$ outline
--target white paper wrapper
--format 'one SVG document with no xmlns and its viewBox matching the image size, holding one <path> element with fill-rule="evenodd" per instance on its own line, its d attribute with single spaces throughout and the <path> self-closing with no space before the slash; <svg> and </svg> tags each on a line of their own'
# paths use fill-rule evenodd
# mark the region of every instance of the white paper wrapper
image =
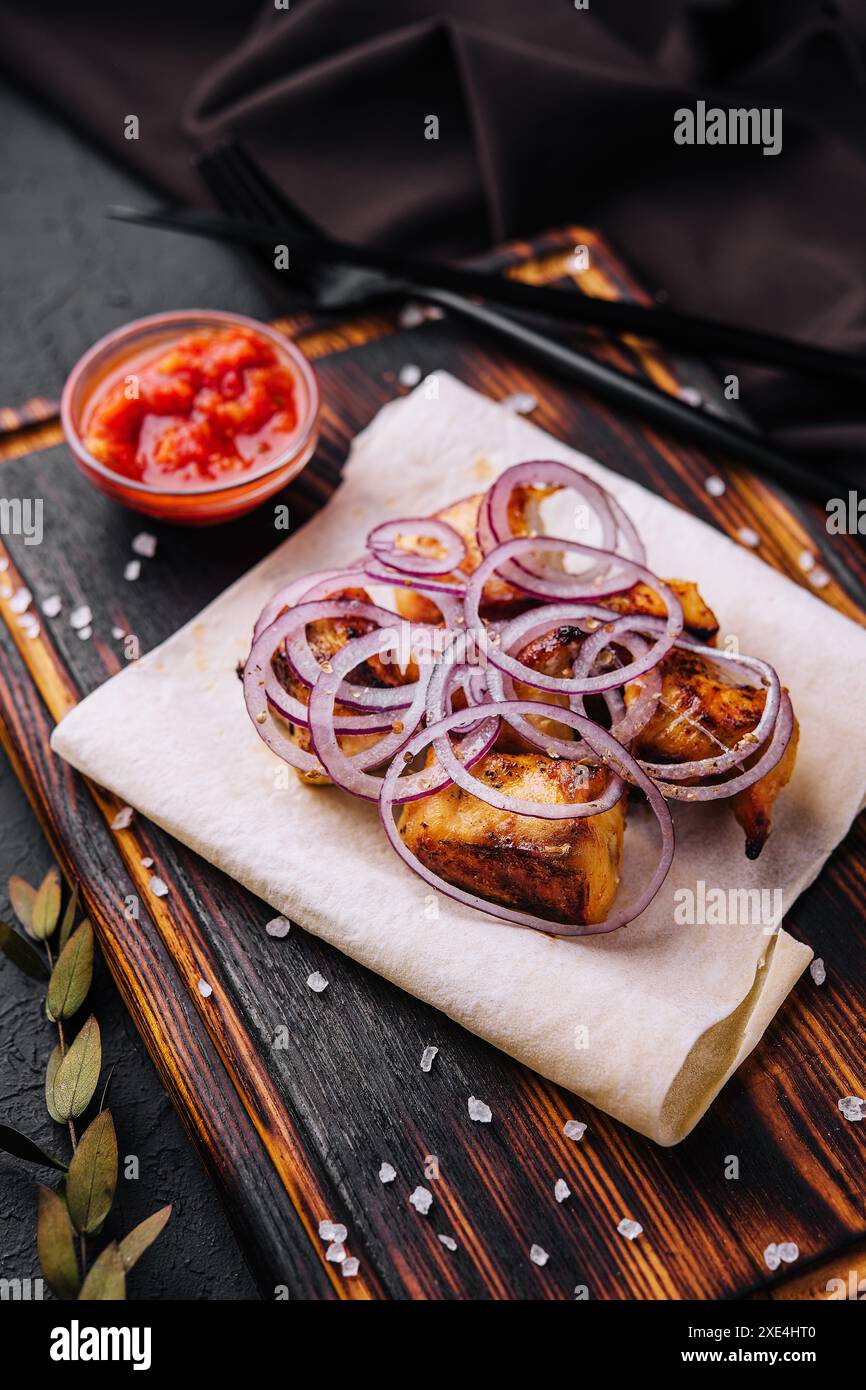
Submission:
<svg viewBox="0 0 866 1390">
<path fill-rule="evenodd" d="M 57 752 L 294 920 L 496 1045 L 664 1146 L 685 1137 L 762 1033 L 812 956 L 809 948 L 767 925 L 780 892 L 785 911 L 815 876 L 860 807 L 866 785 L 866 745 L 859 735 L 856 691 L 866 688 L 866 634 L 718 532 L 587 459 L 445 374 L 388 407 L 355 442 L 340 491 L 320 514 L 176 635 L 99 689 L 65 718 L 52 738 Z M 774 833 L 757 863 L 745 860 L 742 832 L 725 805 L 674 807 L 678 848 L 667 883 L 641 919 L 612 936 L 565 942 L 499 923 L 434 894 L 396 858 L 382 835 L 375 808 L 330 789 L 303 788 L 256 736 L 245 710 L 235 666 L 247 656 L 253 622 L 271 592 L 296 574 L 353 560 L 371 526 L 391 516 L 428 513 L 487 486 L 503 467 L 534 456 L 569 460 L 600 479 L 624 504 L 647 542 L 648 562 L 660 575 L 694 579 L 721 620 L 722 635 L 775 664 L 790 691 L 802 728 L 795 776 L 776 804 Z M 701 918 L 701 883 L 709 891 L 765 890 L 764 910 L 755 924 L 738 898 L 740 924 L 677 923 L 690 891 Z M 652 818 L 635 810 L 626 833 L 626 868 L 639 864 L 656 848 Z M 825 672 L 843 669 L 850 701 L 834 701 Z"/>
</svg>

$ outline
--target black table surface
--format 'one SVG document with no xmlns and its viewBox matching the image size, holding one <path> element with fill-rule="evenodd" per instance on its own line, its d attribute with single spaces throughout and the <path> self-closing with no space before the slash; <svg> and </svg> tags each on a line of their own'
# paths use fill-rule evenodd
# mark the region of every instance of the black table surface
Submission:
<svg viewBox="0 0 866 1390">
<path fill-rule="evenodd" d="M 2 333 L 0 340 L 0 405 L 17 405 L 34 394 L 57 396 L 70 367 L 87 345 L 123 321 L 170 307 L 216 307 L 265 316 L 274 309 L 242 260 L 216 245 L 171 237 L 169 255 L 154 257 L 152 239 L 101 216 L 103 208 L 114 203 L 143 203 L 153 195 L 17 92 L 0 85 L 0 127 L 4 132 L 4 165 L 0 178 L 0 242 Z M 138 1156 L 140 1179 L 121 1181 L 113 1218 L 122 1232 L 168 1201 L 176 1204 L 172 1220 L 129 1284 L 132 1298 L 225 1299 L 256 1297 L 254 1284 L 218 1201 L 104 966 L 98 970 L 91 1003 L 101 1026 L 105 1059 L 117 1065 L 110 1085 L 121 1154 Z M 44 1014 L 41 989 L 0 958 L 0 1119 L 50 1146 L 55 1128 L 43 1107 L 44 1068 L 56 1038 Z M 35 1185 L 41 1171 L 0 1155 L 0 1279 L 37 1277 Z M 49 850 L 13 771 L 0 750 L 0 917 L 12 920 L 5 884 L 12 872 L 37 882 L 50 863 Z"/>
</svg>

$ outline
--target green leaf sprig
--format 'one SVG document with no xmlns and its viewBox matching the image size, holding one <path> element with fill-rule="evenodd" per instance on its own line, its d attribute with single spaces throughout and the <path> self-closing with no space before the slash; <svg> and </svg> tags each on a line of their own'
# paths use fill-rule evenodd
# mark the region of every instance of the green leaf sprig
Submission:
<svg viewBox="0 0 866 1390">
<path fill-rule="evenodd" d="M 82 1009 L 91 988 L 94 966 L 94 932 L 87 918 L 76 924 L 79 890 L 76 884 L 61 918 L 62 890 L 59 871 L 53 865 L 37 888 L 16 875 L 9 880 L 7 896 L 26 936 L 0 920 L 0 954 L 30 978 L 47 984 L 45 1014 L 57 1027 L 58 1039 L 46 1067 L 45 1100 L 50 1119 L 68 1129 L 72 1153 L 68 1164 L 18 1131 L 0 1123 L 0 1150 L 31 1164 L 57 1170 L 64 1175 L 59 1189 L 37 1186 L 37 1243 L 41 1269 L 49 1287 L 58 1299 L 115 1300 L 126 1298 L 126 1276 L 158 1236 L 172 1214 L 170 1204 L 152 1214 L 119 1241 L 110 1241 L 88 1268 L 88 1240 L 101 1232 L 114 1202 L 118 1175 L 118 1149 L 114 1121 L 105 1104 L 111 1072 L 105 1084 L 97 1113 L 79 1136 L 75 1124 L 92 1105 L 102 1070 L 101 1036 L 96 1018 L 91 1014 L 69 1042 L 65 1025 Z M 56 960 L 50 942 L 57 933 Z"/>
</svg>

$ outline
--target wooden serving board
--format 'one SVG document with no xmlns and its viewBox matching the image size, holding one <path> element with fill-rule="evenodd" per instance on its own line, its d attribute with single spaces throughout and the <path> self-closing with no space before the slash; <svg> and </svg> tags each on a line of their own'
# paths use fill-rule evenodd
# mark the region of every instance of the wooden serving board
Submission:
<svg viewBox="0 0 866 1390">
<path fill-rule="evenodd" d="M 135 634 L 146 651 L 165 639 L 277 543 L 269 508 L 222 529 L 183 532 L 144 521 L 95 495 L 75 470 L 51 421 L 7 436 L 2 446 L 2 494 L 44 499 L 45 541 L 31 548 L 13 536 L 0 551 L 0 716 L 3 741 L 67 874 L 79 880 L 106 959 L 139 1030 L 221 1194 L 264 1297 L 285 1285 L 292 1298 L 563 1299 L 585 1284 L 592 1298 L 822 1297 L 829 1277 L 866 1273 L 866 1128 L 843 1120 L 836 1099 L 865 1091 L 863 1049 L 866 851 L 863 817 L 785 923 L 827 961 L 827 983 L 820 989 L 806 975 L 752 1055 L 685 1143 L 664 1151 L 544 1080 L 297 928 L 283 941 L 265 935 L 269 909 L 192 853 L 140 818 L 126 831 L 109 830 L 118 804 L 49 753 L 52 723 L 124 663 L 113 626 Z M 678 444 L 470 338 L 446 318 L 407 332 L 384 314 L 327 329 L 298 320 L 288 325 L 317 363 L 323 394 L 323 437 L 317 458 L 286 494 L 295 526 L 311 515 L 336 485 L 351 439 L 400 388 L 400 366 L 447 370 L 496 399 L 523 390 L 539 400 L 532 418 L 544 428 L 734 535 L 744 525 L 759 533 L 762 558 L 804 584 L 799 558 L 808 549 L 832 576 L 820 596 L 861 623 L 866 566 L 853 538 L 827 536 L 821 509 Z M 588 229 L 573 227 L 502 251 L 503 271 L 608 297 L 644 297 L 610 248 Z M 607 346 L 587 336 L 593 351 L 672 390 L 689 383 L 722 410 L 722 373 L 673 360 L 634 340 Z M 23 583 L 39 598 L 59 591 L 65 611 L 31 638 L 21 628 L 8 596 Z M 352 1280 L 326 1261 L 316 1227 L 323 1217 L 345 1222 L 361 1273 Z M 135 584 L 122 578 L 132 538 L 144 526 L 159 536 L 159 550 Z M 768 1242 L 797 1241 L 799 1264 L 770 1275 L 761 1255 Z M 93 637 L 83 642 L 68 624 L 71 609 L 86 601 L 94 611 Z M 492 1105 L 493 1125 L 472 1125 L 464 1102 L 471 1092 Z M 435 1205 L 423 1218 L 407 1202 L 418 1182 L 434 1191 Z M 331 981 L 327 1012 L 304 983 L 314 969 Z M 641 1222 L 645 1234 L 629 1243 L 615 1229 L 625 1215 Z M 573 275 L 570 252 L 578 243 L 589 246 L 590 269 Z M 589 1129 L 578 1145 L 561 1135 L 568 1118 L 584 1119 Z M 713 499 L 703 485 L 710 473 L 727 478 L 725 495 Z M 142 903 L 139 923 L 124 916 L 124 899 L 133 892 Z M 424 1047 L 441 1049 L 429 1075 L 418 1069 Z M 562 1176 L 574 1195 L 558 1206 L 552 1188 Z M 550 1252 L 544 1268 L 529 1262 L 533 1242 Z M 399 1173 L 387 1187 L 377 1177 L 383 1159 Z M 159 899 L 148 887 L 155 871 L 170 887 Z M 427 1155 L 438 1157 L 440 1178 L 424 1178 Z M 739 1178 L 726 1178 L 730 1155 L 739 1159 Z M 458 1241 L 452 1254 L 436 1238 L 441 1232 Z"/>
</svg>

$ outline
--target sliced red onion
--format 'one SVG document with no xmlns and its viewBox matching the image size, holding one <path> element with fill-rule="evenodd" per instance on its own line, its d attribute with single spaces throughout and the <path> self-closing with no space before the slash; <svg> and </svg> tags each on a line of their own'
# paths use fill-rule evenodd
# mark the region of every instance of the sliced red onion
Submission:
<svg viewBox="0 0 866 1390">
<path fill-rule="evenodd" d="M 400 518 L 384 523 L 371 531 L 367 538 L 367 545 L 381 563 L 410 577 L 431 576 L 447 576 L 460 567 L 466 557 L 465 541 L 453 527 L 437 518 Z M 431 539 L 445 550 L 442 557 L 415 554 L 401 549 L 395 543 L 406 535 L 426 541 Z"/>
<path fill-rule="evenodd" d="M 292 581 L 278 590 L 263 608 L 253 631 L 254 642 L 263 630 L 273 622 L 283 609 L 292 607 L 306 594 L 315 588 L 317 590 L 324 584 L 334 581 L 331 592 L 342 587 L 348 587 L 346 580 L 353 577 L 352 571 L 336 570 L 326 570 L 308 574 Z M 315 597 L 331 596 L 317 593 Z"/>
<path fill-rule="evenodd" d="M 281 731 L 272 718 L 267 695 L 268 676 L 273 676 L 272 657 L 276 647 L 282 639 L 287 623 L 288 614 L 284 614 L 263 630 L 253 644 L 244 669 L 243 680 L 245 704 L 256 731 L 268 747 L 279 757 L 304 774 L 320 773 L 324 770 L 315 756 L 299 747 L 297 743 Z M 272 635 L 272 629 L 276 629 L 276 636 Z"/>
<path fill-rule="evenodd" d="M 287 657 L 301 681 L 310 687 L 314 687 L 324 669 L 310 648 L 306 633 L 306 625 L 318 621 L 337 618 L 362 620 L 377 623 L 380 629 L 391 634 L 390 648 L 399 652 L 400 648 L 393 640 L 395 632 L 408 632 L 409 626 L 393 612 L 362 601 L 333 599 L 299 604 L 286 615 L 289 621 L 283 632 Z M 406 709 L 411 703 L 415 694 L 413 685 L 386 687 L 354 686 L 345 681 L 338 695 L 339 702 L 352 709 L 381 710 Z M 279 702 L 279 687 L 275 677 L 269 690 L 275 702 Z"/>
<path fill-rule="evenodd" d="M 426 868 L 403 842 L 393 816 L 401 770 L 401 758 L 394 759 L 386 772 L 380 789 L 379 808 L 384 829 L 392 846 L 403 861 L 436 890 L 483 913 L 552 935 L 571 937 L 609 933 L 631 922 L 643 912 L 660 888 L 669 870 L 674 851 L 674 833 L 670 812 L 658 790 L 627 751 L 607 732 L 584 717 L 555 706 L 540 708 L 576 728 L 596 755 L 644 792 L 659 823 L 662 844 L 658 866 L 636 900 L 598 924 L 563 924 L 503 906 L 456 887 Z M 405 755 L 416 755 L 428 744 L 469 723 L 478 716 L 479 710 L 474 708 L 453 714 L 415 735 L 406 746 Z M 490 703 L 489 711 L 508 717 L 540 712 L 530 701 L 510 701 L 502 705 Z"/>
<path fill-rule="evenodd" d="M 782 691 L 779 710 L 772 736 L 761 757 L 753 766 L 727 781 L 711 785 L 687 785 L 673 784 L 657 778 L 656 784 L 664 798 L 689 802 L 706 802 L 728 798 L 748 788 L 772 771 L 784 755 L 793 733 L 794 718 L 791 702 L 787 692 Z M 678 770 L 681 765 L 674 765 Z"/>
<path fill-rule="evenodd" d="M 631 683 L 641 686 L 640 693 L 627 708 L 620 690 L 610 689 L 602 692 L 611 717 L 611 732 L 620 743 L 629 744 L 649 722 L 657 708 L 663 682 L 657 665 Z M 609 623 L 586 637 L 582 643 L 573 669 L 576 676 L 588 675 L 602 651 L 615 643 L 623 647 L 640 660 L 649 652 L 649 644 L 637 634 L 629 631 L 631 620 L 629 616 L 624 616 Z M 580 713 L 584 713 L 582 696 L 572 696 L 570 705 Z"/>
<path fill-rule="evenodd" d="M 480 504 L 485 508 L 490 534 L 498 544 L 513 537 L 509 514 L 510 498 L 517 487 L 546 487 L 553 486 L 574 491 L 588 502 L 598 516 L 601 532 L 599 549 L 609 552 L 615 549 L 617 529 L 607 493 L 598 485 L 570 465 L 552 460 L 537 460 L 514 465 L 501 474 Z M 539 575 L 550 571 L 550 564 L 538 566 L 516 561 L 516 568 L 532 575 Z M 599 566 L 592 566 L 592 574 L 599 572 Z"/>
<path fill-rule="evenodd" d="M 462 600 L 466 590 L 465 581 L 455 578 L 444 581 L 428 576 L 417 576 L 403 575 L 396 571 L 389 571 L 373 557 L 364 561 L 364 574 L 367 579 L 377 584 L 409 589 L 433 598 L 438 606 L 440 597 L 444 600 L 453 599 Z"/>
</svg>

